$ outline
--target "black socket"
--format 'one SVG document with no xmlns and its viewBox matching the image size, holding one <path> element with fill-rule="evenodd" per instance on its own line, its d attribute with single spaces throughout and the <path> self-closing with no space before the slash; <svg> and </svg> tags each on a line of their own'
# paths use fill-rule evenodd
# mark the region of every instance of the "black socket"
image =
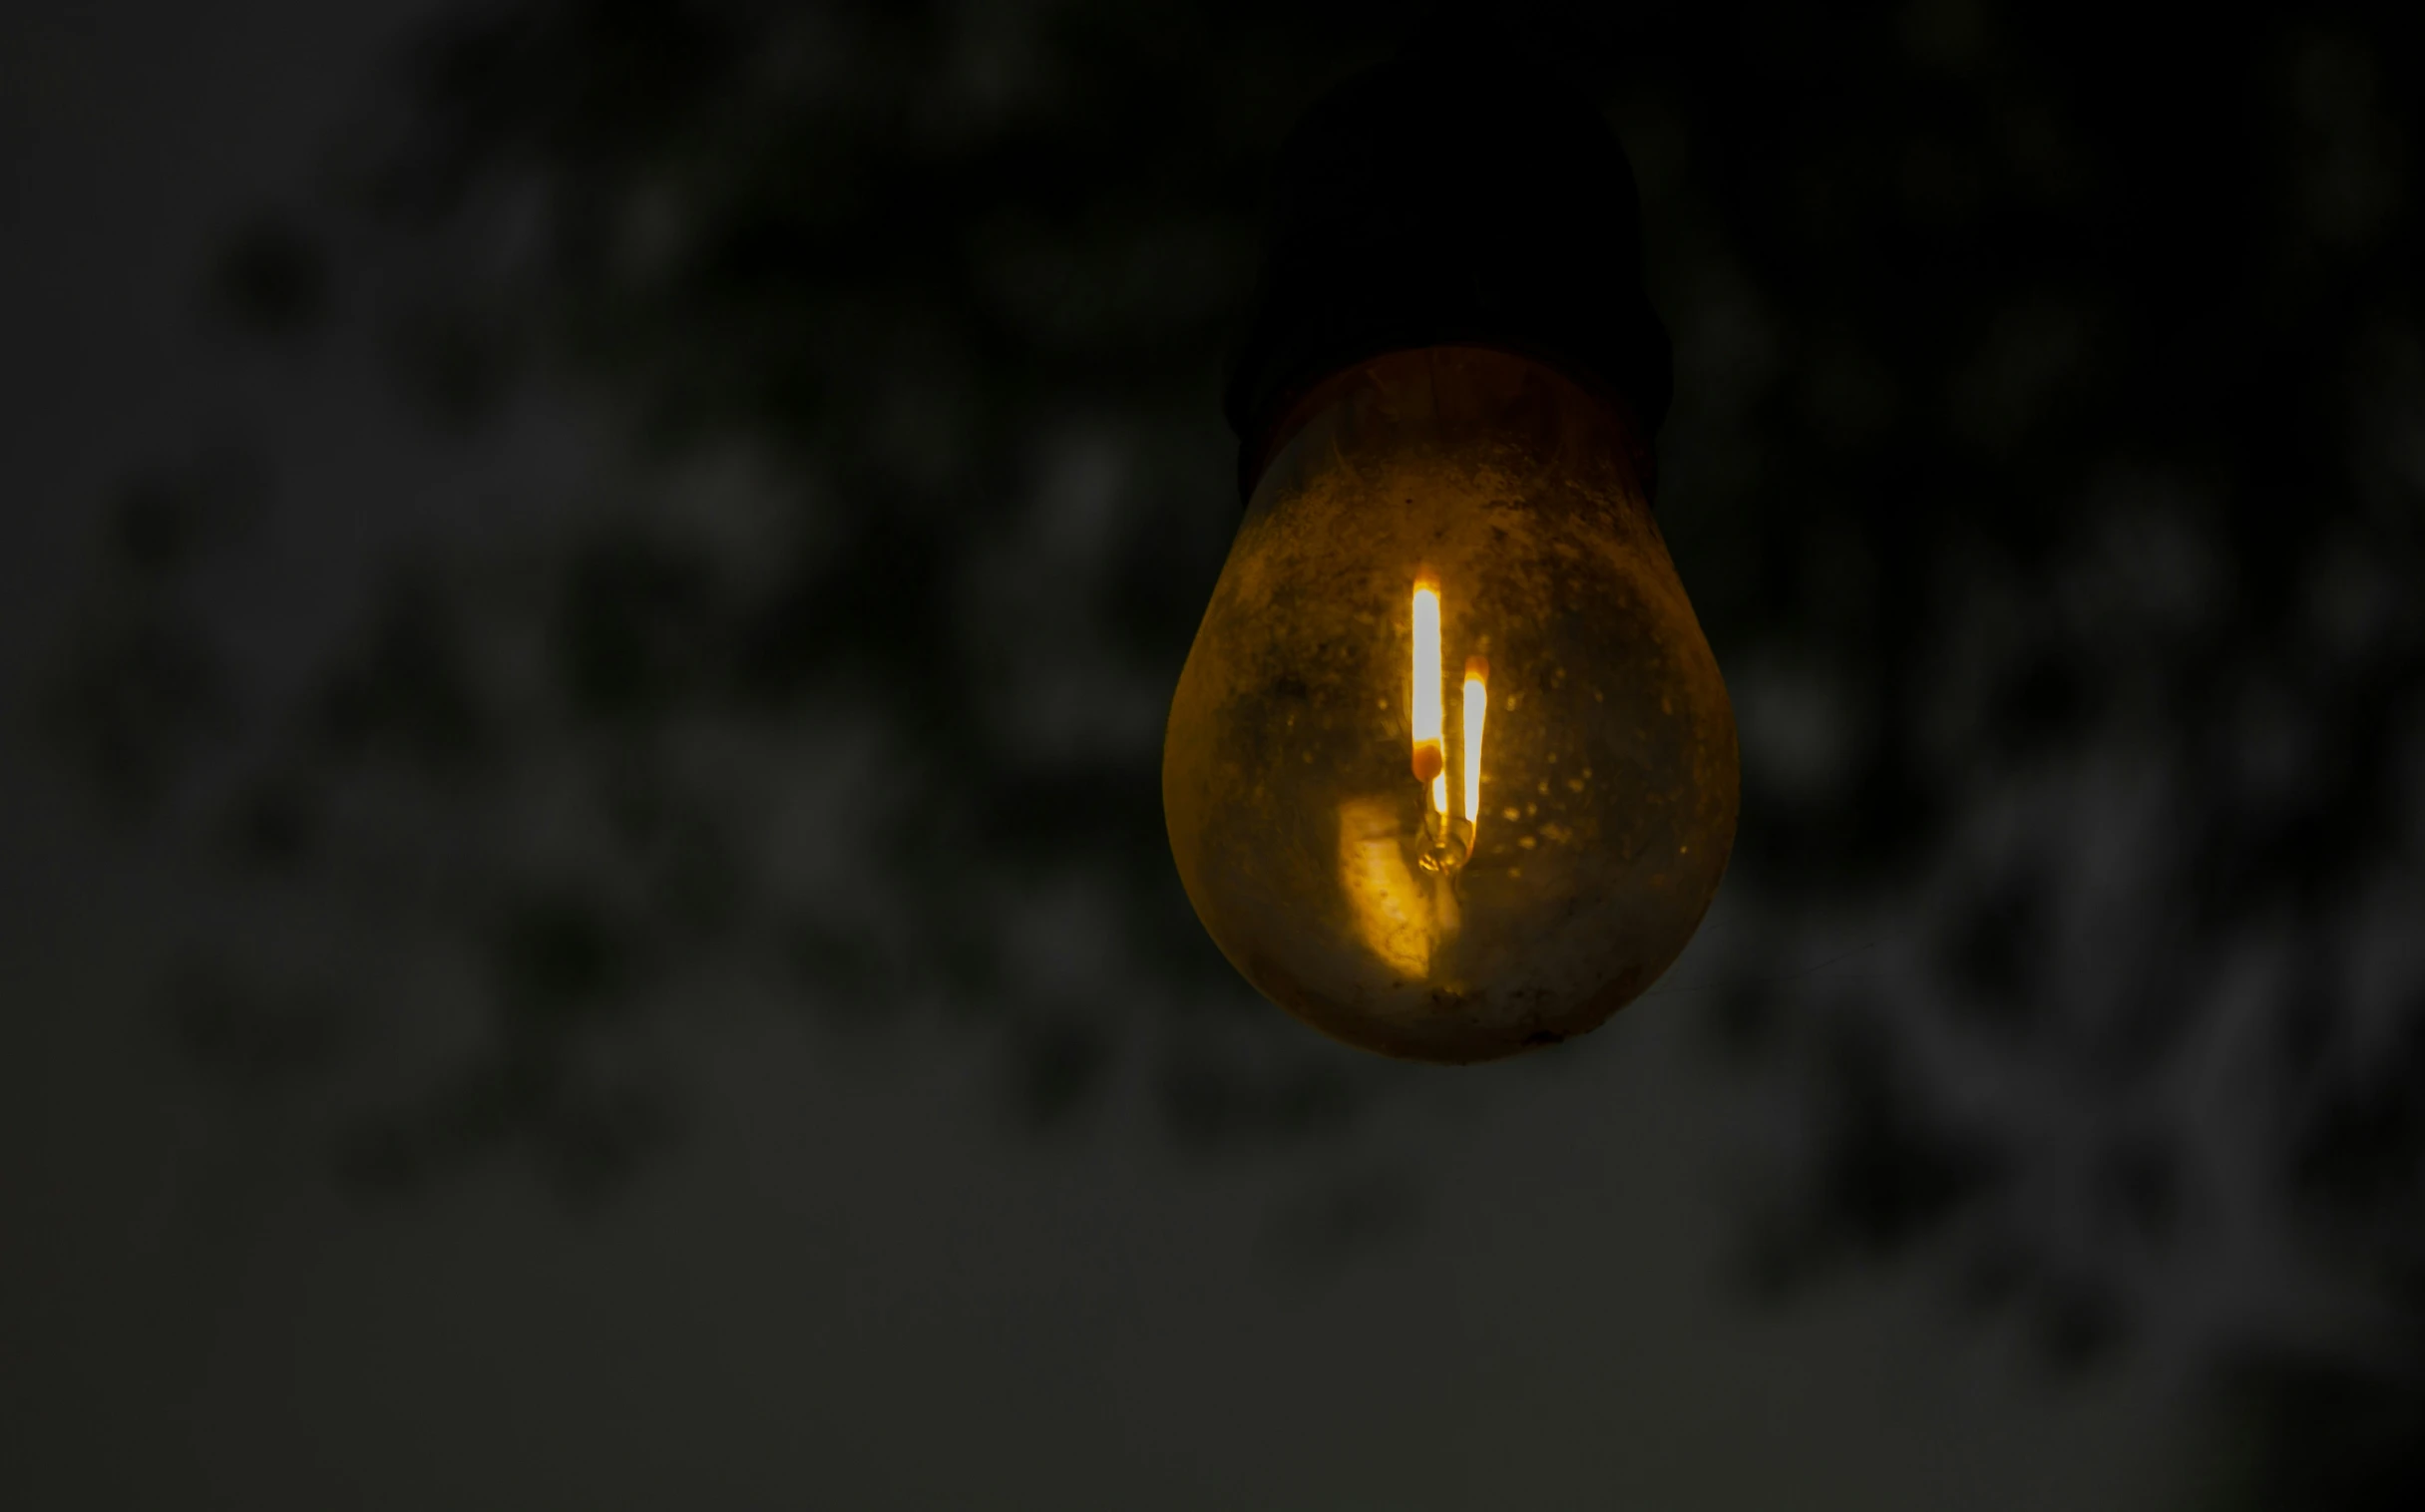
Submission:
<svg viewBox="0 0 2425 1512">
<path fill-rule="evenodd" d="M 1348 81 L 1310 109 L 1283 146 L 1263 265 L 1226 383 L 1225 413 L 1240 442 L 1240 494 L 1251 494 L 1274 427 L 1323 378 L 1383 352 L 1458 343 L 1531 355 L 1621 403 L 1635 427 L 1645 470 L 1673 391 L 1671 344 L 1644 291 L 1639 196 L 1625 152 L 1592 102 L 1548 64 L 1499 48 L 1457 49 L 1432 41 Z"/>
</svg>

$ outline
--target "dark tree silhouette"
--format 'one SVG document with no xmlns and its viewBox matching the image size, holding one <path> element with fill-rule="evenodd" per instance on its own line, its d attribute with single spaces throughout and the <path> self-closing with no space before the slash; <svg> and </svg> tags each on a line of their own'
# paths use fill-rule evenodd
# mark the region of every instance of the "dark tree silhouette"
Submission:
<svg viewBox="0 0 2425 1512">
<path fill-rule="evenodd" d="M 1926 1252 L 1967 1297 L 2026 1321 L 2057 1365 L 2088 1365 L 2147 1328 L 2190 1329 L 2264 1425 L 2246 1472 L 2253 1505 L 2414 1505 L 2425 1305 L 2425 320 L 2414 175 L 2425 23 L 2396 5 L 2231 14 L 1926 0 L 1898 6 L 1533 6 L 1505 19 L 1606 99 L 1644 182 L 1655 295 L 1679 338 L 1679 403 L 1662 442 L 1661 519 L 1740 702 L 1748 780 L 1713 1042 L 1799 1111 L 1748 1275 L 1787 1288 L 1837 1262 Z M 519 394 L 574 392 L 619 440 L 595 506 L 406 564 L 306 694 L 235 721 L 241 677 L 211 665 L 178 586 L 225 490 L 202 477 L 129 492 L 83 651 L 59 681 L 57 727 L 103 784 L 190 817 L 270 887 L 324 894 L 475 963 L 479 1032 L 347 1141 L 346 1171 L 382 1187 L 525 1147 L 583 1192 L 604 1191 L 681 1118 L 657 1028 L 703 980 L 751 977 L 845 1015 L 932 1003 L 994 1034 L 1038 1125 L 1078 1116 L 1122 1057 L 1152 1057 L 1171 1134 L 1209 1149 L 1321 1136 L 1401 1081 L 1247 1005 L 1169 876 L 1156 794 L 1158 722 L 1237 509 L 1213 395 L 1273 146 L 1305 102 L 1401 36 L 1401 7 L 1073 0 L 1022 7 L 559 1 L 470 10 L 428 36 L 350 197 L 253 222 L 209 284 L 227 315 L 282 343 L 361 308 L 389 329 L 400 388 L 440 426 L 511 425 Z M 317 1034 L 215 987 L 192 1040 L 209 1058 L 319 1066 Z"/>
</svg>

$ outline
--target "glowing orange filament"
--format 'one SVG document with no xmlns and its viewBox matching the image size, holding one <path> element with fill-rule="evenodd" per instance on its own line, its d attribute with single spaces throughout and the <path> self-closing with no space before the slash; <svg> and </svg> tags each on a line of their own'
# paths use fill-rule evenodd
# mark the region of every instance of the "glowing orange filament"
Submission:
<svg viewBox="0 0 2425 1512">
<path fill-rule="evenodd" d="M 1413 598 L 1414 641 L 1411 697 L 1412 761 L 1415 778 L 1430 788 L 1433 808 L 1444 820 L 1447 810 L 1442 709 L 1442 680 L 1440 646 L 1440 598 L 1437 582 L 1426 573 L 1415 580 Z"/>
<path fill-rule="evenodd" d="M 1464 811 L 1469 829 L 1467 840 L 1468 852 L 1476 842 L 1480 811 L 1481 757 L 1486 708 L 1486 684 L 1488 665 L 1486 658 L 1477 655 L 1466 658 L 1463 690 L 1462 730 L 1464 753 L 1463 783 L 1464 791 Z"/>
</svg>

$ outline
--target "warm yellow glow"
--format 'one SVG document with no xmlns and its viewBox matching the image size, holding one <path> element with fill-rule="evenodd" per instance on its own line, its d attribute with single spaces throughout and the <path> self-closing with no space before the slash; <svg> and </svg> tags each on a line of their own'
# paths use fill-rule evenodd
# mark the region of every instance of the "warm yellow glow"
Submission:
<svg viewBox="0 0 2425 1512">
<path fill-rule="evenodd" d="M 1514 1054 L 1589 1031 L 1659 978 L 1700 925 L 1724 873 L 1737 819 L 1737 745 L 1726 690 L 1638 481 L 1641 442 L 1628 417 L 1548 365 L 1486 349 L 1438 348 L 1389 354 L 1344 373 L 1265 464 L 1172 700 L 1161 784 L 1175 865 L 1210 938 L 1255 987 L 1327 1034 L 1390 1055 L 1461 1063 Z M 1472 821 L 1488 806 L 1492 847 L 1477 851 Z"/>
<path fill-rule="evenodd" d="M 1413 767 L 1416 780 L 1432 786 L 1435 808 L 1445 814 L 1444 756 L 1440 635 L 1440 598 L 1437 582 L 1426 575 L 1416 577 L 1413 595 L 1413 659 L 1410 709 L 1413 741 Z"/>
<path fill-rule="evenodd" d="M 1359 798 L 1342 803 L 1339 813 L 1340 882 L 1358 937 L 1369 949 L 1403 979 L 1421 980 L 1428 972 L 1434 945 L 1434 899 L 1408 865 L 1397 806 L 1383 799 Z"/>
<path fill-rule="evenodd" d="M 1486 658 L 1477 655 L 1467 658 L 1464 677 L 1462 730 L 1464 753 L 1464 813 L 1473 832 L 1468 838 L 1468 849 L 1476 843 L 1480 813 L 1481 755 L 1486 706 L 1486 681 L 1488 669 Z"/>
</svg>

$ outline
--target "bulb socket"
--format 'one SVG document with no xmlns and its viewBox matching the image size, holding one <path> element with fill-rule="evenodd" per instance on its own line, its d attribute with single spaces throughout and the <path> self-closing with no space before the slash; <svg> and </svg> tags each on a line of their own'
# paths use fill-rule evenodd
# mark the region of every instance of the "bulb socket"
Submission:
<svg viewBox="0 0 2425 1512">
<path fill-rule="evenodd" d="M 1549 65 L 1501 48 L 1458 48 L 1433 40 L 1348 81 L 1316 104 L 1287 138 L 1280 160 L 1261 272 L 1228 368 L 1224 410 L 1238 441 L 1242 500 L 1305 411 L 1305 402 L 1331 375 L 1388 352 L 1456 344 L 1502 349 L 1546 363 L 1605 398 L 1625 416 L 1646 492 L 1655 480 L 1655 439 L 1673 394 L 1671 343 L 1644 290 L 1639 197 L 1628 159 L 1597 108 Z"/>
</svg>

